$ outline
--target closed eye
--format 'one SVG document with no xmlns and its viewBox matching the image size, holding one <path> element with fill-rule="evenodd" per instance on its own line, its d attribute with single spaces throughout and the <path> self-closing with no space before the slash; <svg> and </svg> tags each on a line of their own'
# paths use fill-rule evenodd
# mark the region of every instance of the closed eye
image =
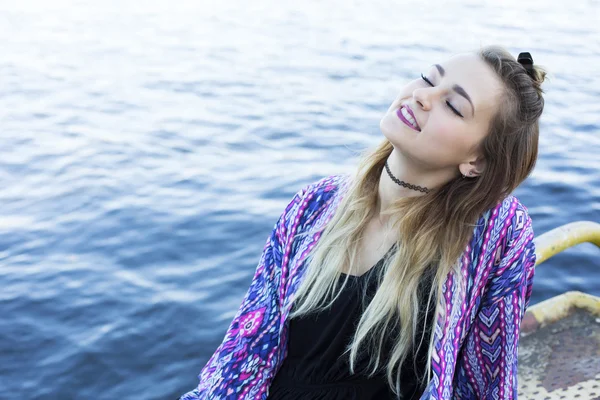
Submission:
<svg viewBox="0 0 600 400">
<path fill-rule="evenodd" d="M 462 118 L 464 118 L 462 114 L 456 110 L 449 101 L 446 101 L 447 106 L 450 108 L 453 113 Z M 421 78 L 432 87 L 434 86 L 431 81 L 422 74 L 421 73 Z"/>
</svg>

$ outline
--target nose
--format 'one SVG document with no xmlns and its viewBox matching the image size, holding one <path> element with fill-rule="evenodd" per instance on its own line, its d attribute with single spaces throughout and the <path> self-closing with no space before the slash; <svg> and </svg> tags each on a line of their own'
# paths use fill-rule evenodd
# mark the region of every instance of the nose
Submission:
<svg viewBox="0 0 600 400">
<path fill-rule="evenodd" d="M 441 91 L 436 87 L 427 87 L 425 88 L 418 88 L 413 91 L 413 98 L 415 101 L 422 109 L 427 110 L 431 109 L 431 106 L 435 99 L 440 95 Z"/>
</svg>

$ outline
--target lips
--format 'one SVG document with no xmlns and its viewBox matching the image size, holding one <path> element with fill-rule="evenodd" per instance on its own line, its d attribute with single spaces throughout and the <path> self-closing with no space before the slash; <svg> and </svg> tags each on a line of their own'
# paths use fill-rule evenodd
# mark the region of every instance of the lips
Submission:
<svg viewBox="0 0 600 400">
<path fill-rule="evenodd" d="M 414 114 L 410 108 L 410 107 L 406 105 L 402 105 L 396 112 L 397 115 L 403 122 L 414 130 L 418 132 L 421 130 L 416 118 L 415 118 Z M 405 115 L 404 116 L 402 111 L 403 111 L 404 109 L 406 113 L 410 115 L 414 121 L 414 126 Z"/>
</svg>

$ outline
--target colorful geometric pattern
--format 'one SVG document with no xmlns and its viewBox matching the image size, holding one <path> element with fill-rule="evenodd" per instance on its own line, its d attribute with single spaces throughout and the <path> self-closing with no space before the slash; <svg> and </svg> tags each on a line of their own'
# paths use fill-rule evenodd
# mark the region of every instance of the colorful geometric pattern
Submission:
<svg viewBox="0 0 600 400">
<path fill-rule="evenodd" d="M 447 313 L 436 321 L 432 365 L 432 380 L 420 399 L 517 399 L 517 354 L 520 324 L 530 299 L 534 275 L 535 251 L 531 221 L 526 208 L 512 194 L 481 216 L 473 231 L 473 235 L 456 269 L 449 273 L 443 285 Z M 339 203 L 349 182 L 350 175 L 333 175 L 321 179 L 305 187 L 296 194 L 280 216 L 267 240 L 250 286 L 222 342 L 200 372 L 198 388 L 182 396 L 180 400 L 244 399 L 267 399 L 269 386 L 286 356 L 288 327 L 287 316 L 291 310 L 294 294 L 302 278 L 306 256 L 319 239 L 320 232 L 300 238 L 293 236 L 316 226 L 324 226 Z M 459 273 L 462 279 L 455 279 Z"/>
</svg>

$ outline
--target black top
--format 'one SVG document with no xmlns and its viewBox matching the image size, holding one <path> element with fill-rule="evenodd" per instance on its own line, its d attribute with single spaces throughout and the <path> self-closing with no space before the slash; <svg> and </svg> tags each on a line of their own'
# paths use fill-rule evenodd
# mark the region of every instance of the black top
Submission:
<svg viewBox="0 0 600 400">
<path fill-rule="evenodd" d="M 331 308 L 322 313 L 291 319 L 289 323 L 289 332 L 288 353 L 269 389 L 268 400 L 372 400 L 398 399 L 389 387 L 385 373 L 380 360 L 380 372 L 370 379 L 365 372 L 369 360 L 361 353 L 355 363 L 355 375 L 350 374 L 349 361 L 349 353 L 340 357 L 351 340 L 359 321 L 361 314 L 376 292 L 378 283 L 376 270 L 384 263 L 385 255 L 375 266 L 361 276 L 350 275 L 346 286 Z M 429 335 L 433 318 L 428 321 L 426 336 L 416 357 L 417 371 L 413 366 L 412 350 L 401 368 L 401 400 L 420 399 L 425 387 L 417 387 L 417 376 L 421 377 L 425 370 Z M 425 305 L 431 282 L 430 274 L 426 273 L 421 283 L 419 295 Z M 417 332 L 417 345 L 421 337 L 424 310 L 422 310 Z M 431 302 L 429 314 L 432 318 L 435 302 Z M 362 298 L 364 285 L 367 285 L 367 298 Z M 390 342 L 384 344 L 384 349 L 391 349 Z M 346 275 L 342 273 L 339 279 L 341 284 Z M 390 249 L 389 254 L 395 246 Z"/>
</svg>

